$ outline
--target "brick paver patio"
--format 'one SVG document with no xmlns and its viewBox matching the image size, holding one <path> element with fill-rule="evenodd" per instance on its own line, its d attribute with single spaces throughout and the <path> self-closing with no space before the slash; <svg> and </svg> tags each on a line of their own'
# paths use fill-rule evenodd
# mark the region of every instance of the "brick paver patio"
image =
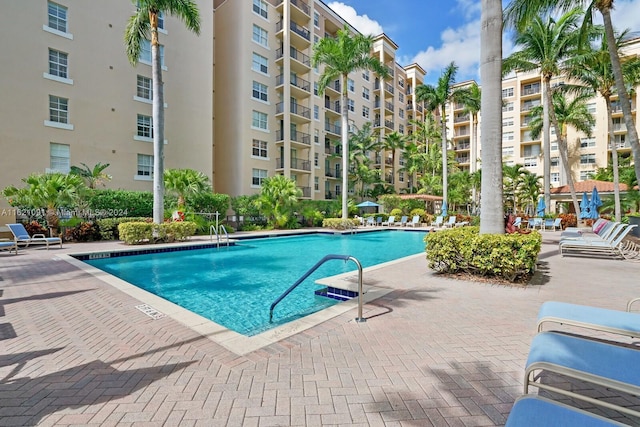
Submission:
<svg viewBox="0 0 640 427">
<path fill-rule="evenodd" d="M 134 308 L 141 302 L 60 259 L 58 255 L 100 248 L 123 248 L 118 243 L 66 245 L 64 249 L 23 249 L 18 256 L 0 253 L 0 426 L 46 425 L 225 426 L 319 425 L 406 426 L 487 426 L 504 424 L 514 400 L 522 393 L 523 371 L 540 303 L 552 299 L 624 310 L 627 299 L 638 296 L 637 284 L 640 262 L 559 256 L 555 242 L 560 233 L 545 232 L 539 270 L 533 284 L 525 289 L 442 278 L 429 271 L 422 256 L 365 275 L 365 283 L 393 290 L 365 306 L 366 323 L 355 323 L 355 309 L 281 341 L 245 355 L 239 356 L 168 317 L 155 320 Z"/>
</svg>

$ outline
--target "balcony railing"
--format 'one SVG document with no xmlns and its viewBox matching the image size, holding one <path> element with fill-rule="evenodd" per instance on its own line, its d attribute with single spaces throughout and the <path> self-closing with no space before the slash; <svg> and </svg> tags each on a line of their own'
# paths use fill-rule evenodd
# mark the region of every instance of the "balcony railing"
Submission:
<svg viewBox="0 0 640 427">
<path fill-rule="evenodd" d="M 301 190 L 302 194 L 302 197 L 308 198 L 311 197 L 311 188 L 307 186 L 298 186 L 300 187 L 296 187 Z"/>
<path fill-rule="evenodd" d="M 385 120 L 385 127 L 386 127 L 393 130 L 395 129 L 395 123 L 393 121 L 389 120 Z"/>
<path fill-rule="evenodd" d="M 626 125 L 627 124 L 619 123 L 615 123 L 617 124 L 613 124 L 613 131 L 625 131 L 627 130 Z"/>
<path fill-rule="evenodd" d="M 290 165 L 291 169 L 310 171 L 311 169 L 310 161 L 296 158 L 291 158 Z M 276 158 L 276 169 L 280 169 L 284 168 L 284 158 Z"/>
<path fill-rule="evenodd" d="M 291 79 L 290 81 L 291 85 L 292 85 L 301 89 L 307 92 L 310 92 L 310 82 L 302 78 L 298 77 L 294 75 L 291 75 Z M 276 76 L 276 85 L 278 86 L 283 84 L 284 79 L 284 75 L 280 74 L 280 75 Z"/>
<path fill-rule="evenodd" d="M 343 177 L 341 171 L 325 171 L 325 177 L 334 178 L 338 179 Z"/>
<path fill-rule="evenodd" d="M 470 143 L 465 143 L 463 144 L 458 144 L 455 148 L 455 150 L 466 150 L 470 148 Z"/>
<path fill-rule="evenodd" d="M 525 96 L 529 95 L 538 94 L 540 93 L 540 86 L 534 86 L 536 87 L 524 88 L 522 90 L 522 95 Z"/>
<path fill-rule="evenodd" d="M 292 131 L 290 140 L 295 141 L 306 145 L 310 145 L 311 137 L 311 135 L 303 132 L 297 131 Z"/>
<path fill-rule="evenodd" d="M 393 112 L 394 112 L 394 105 L 390 102 L 385 102 L 385 106 L 386 110 Z"/>
<path fill-rule="evenodd" d="M 305 27 L 299 25 L 292 21 L 290 23 L 291 32 L 292 31 L 297 34 L 309 41 L 310 41 L 310 31 Z"/>
<path fill-rule="evenodd" d="M 325 131 L 327 131 L 337 135 L 341 135 L 341 126 L 337 125 L 333 125 L 329 123 L 325 123 Z"/>
<path fill-rule="evenodd" d="M 310 7 L 305 3 L 300 0 L 291 0 L 291 4 L 295 5 L 298 9 L 302 10 L 305 14 L 309 16 L 310 14 Z"/>
<path fill-rule="evenodd" d="M 310 67 L 310 57 L 305 54 L 301 52 L 294 47 L 290 45 L 290 57 L 307 66 Z M 283 47 L 276 49 L 276 59 L 279 59 L 283 57 Z"/>
<path fill-rule="evenodd" d="M 535 107 L 536 107 L 542 104 L 539 102 L 526 102 L 522 104 L 521 112 L 522 111 L 524 112 L 529 111 Z"/>
<path fill-rule="evenodd" d="M 624 142 L 618 141 L 615 142 L 616 148 L 617 149 L 630 148 L 630 143 L 627 141 Z M 613 147 L 612 146 L 611 144 L 608 144 L 608 148 L 609 150 Z"/>
<path fill-rule="evenodd" d="M 457 137 L 470 136 L 470 132 L 467 128 L 467 130 L 460 130 L 456 132 L 455 132 L 454 136 Z"/>
<path fill-rule="evenodd" d="M 310 119 L 311 115 L 311 111 L 310 108 L 302 106 L 302 105 L 295 103 L 292 102 L 290 106 L 291 113 Z"/>
<path fill-rule="evenodd" d="M 392 94 L 394 94 L 394 88 L 393 86 L 389 84 L 385 84 L 384 86 L 385 90 L 386 91 Z"/>
<path fill-rule="evenodd" d="M 335 112 L 339 114 L 341 113 L 340 108 L 340 103 L 338 102 L 325 101 L 325 108 Z"/>
<path fill-rule="evenodd" d="M 454 119 L 454 123 L 469 121 L 470 117 L 469 113 L 464 115 L 456 116 Z"/>
<path fill-rule="evenodd" d="M 463 156 L 465 157 L 456 157 L 456 159 L 455 159 L 457 163 L 463 163 L 461 164 L 469 163 L 469 157 L 467 156 Z"/>
</svg>

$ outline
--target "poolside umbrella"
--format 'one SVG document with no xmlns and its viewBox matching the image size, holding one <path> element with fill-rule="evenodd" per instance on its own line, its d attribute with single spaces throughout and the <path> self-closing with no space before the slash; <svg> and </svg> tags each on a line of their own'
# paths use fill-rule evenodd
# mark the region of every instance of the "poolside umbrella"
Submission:
<svg viewBox="0 0 640 427">
<path fill-rule="evenodd" d="M 374 202 L 370 201 L 366 201 L 362 202 L 357 205 L 356 206 L 360 208 L 371 207 L 379 207 L 380 205 Z"/>
<path fill-rule="evenodd" d="M 543 217 L 545 212 L 546 206 L 545 202 L 543 197 L 540 197 L 538 203 L 536 210 L 536 215 L 539 217 Z"/>
<path fill-rule="evenodd" d="M 445 201 L 443 201 L 442 204 L 441 213 L 442 217 L 446 217 L 448 214 L 447 210 L 448 210 L 447 202 Z"/>
<path fill-rule="evenodd" d="M 590 207 L 590 203 L 586 192 L 583 192 L 582 201 L 581 199 L 580 208 L 579 219 L 586 219 L 590 217 L 589 209 Z"/>
<path fill-rule="evenodd" d="M 590 205 L 590 218 L 593 219 L 597 219 L 599 216 L 598 209 L 602 204 L 601 200 L 598 193 L 597 188 L 594 186 L 592 193 Z"/>
</svg>

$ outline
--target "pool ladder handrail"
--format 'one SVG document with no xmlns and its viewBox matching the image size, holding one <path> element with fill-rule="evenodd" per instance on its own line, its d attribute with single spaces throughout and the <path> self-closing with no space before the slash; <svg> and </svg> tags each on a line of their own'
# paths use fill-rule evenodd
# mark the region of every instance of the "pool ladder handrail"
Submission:
<svg viewBox="0 0 640 427">
<path fill-rule="evenodd" d="M 218 247 L 220 246 L 220 235 L 218 230 L 216 230 L 216 226 L 211 224 L 210 229 L 210 240 L 213 241 L 213 237 L 215 234 Z M 226 238 L 226 243 L 228 247 L 229 245 L 229 236 L 226 229 L 224 225 L 219 225 L 220 229 L 224 234 Z"/>
<path fill-rule="evenodd" d="M 363 272 L 361 263 L 354 257 L 349 255 L 329 254 L 324 257 L 312 267 L 291 286 L 270 305 L 269 322 L 272 323 L 273 312 L 276 305 L 280 302 L 301 283 L 305 280 L 316 270 L 327 261 L 332 260 L 336 260 L 353 261 L 356 265 L 358 269 L 358 316 L 355 320 L 358 322 L 366 322 L 366 319 L 362 317 L 363 305 L 363 278 L 362 280 Z"/>
</svg>

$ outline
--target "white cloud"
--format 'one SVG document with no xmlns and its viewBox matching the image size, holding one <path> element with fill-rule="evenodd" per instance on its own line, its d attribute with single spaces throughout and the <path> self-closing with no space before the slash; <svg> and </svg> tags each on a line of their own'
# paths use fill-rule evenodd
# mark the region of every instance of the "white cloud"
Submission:
<svg viewBox="0 0 640 427">
<path fill-rule="evenodd" d="M 634 32 L 636 31 L 640 31 L 640 24 L 637 17 L 640 16 L 640 0 L 616 0 L 614 3 L 614 8 L 612 12 L 612 21 L 616 30 L 620 31 L 628 29 Z"/>
<path fill-rule="evenodd" d="M 384 32 L 381 25 L 376 21 L 370 18 L 366 15 L 359 15 L 354 8 L 343 3 L 339 2 L 332 2 L 327 5 L 347 22 L 355 28 L 361 33 L 365 35 L 377 35 Z"/>
</svg>

